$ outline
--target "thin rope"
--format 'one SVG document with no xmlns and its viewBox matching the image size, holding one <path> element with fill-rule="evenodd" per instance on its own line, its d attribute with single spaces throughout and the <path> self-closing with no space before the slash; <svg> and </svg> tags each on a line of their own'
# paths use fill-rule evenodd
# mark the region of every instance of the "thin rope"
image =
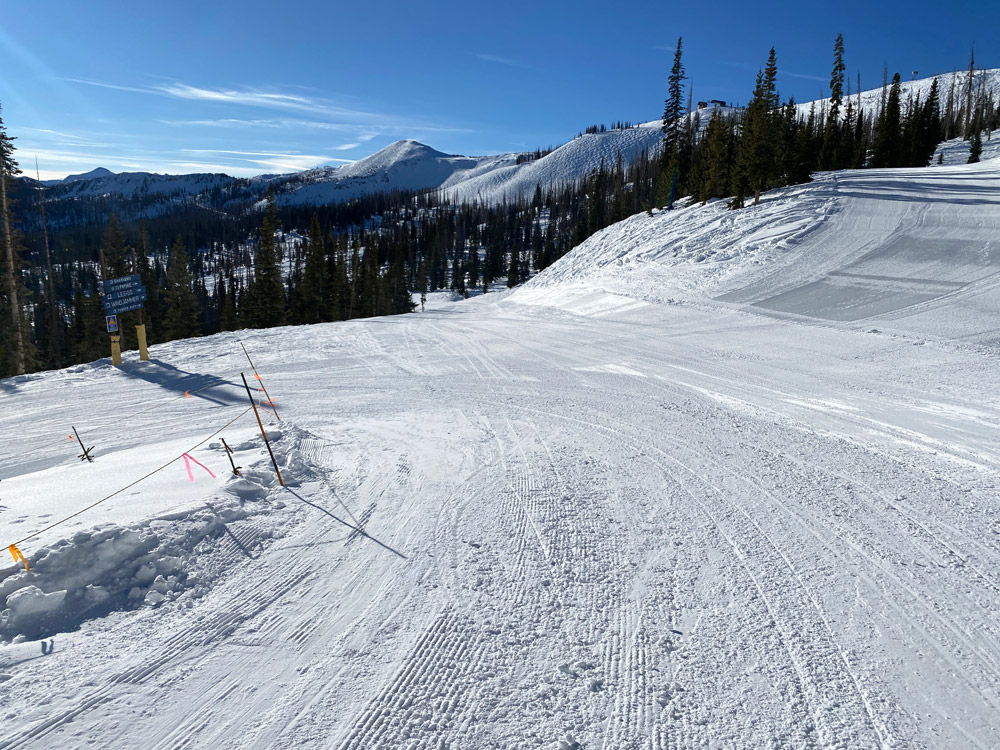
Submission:
<svg viewBox="0 0 1000 750">
<path fill-rule="evenodd" d="M 23 538 L 13 543 L 17 545 L 29 540 L 82 514 L 145 480 L 184 457 L 182 453 L 156 469 L 90 505 Z M 249 412 L 252 407 L 248 407 L 233 419 L 218 430 L 201 441 L 186 451 L 188 453 L 196 449 L 223 431 Z"/>
</svg>

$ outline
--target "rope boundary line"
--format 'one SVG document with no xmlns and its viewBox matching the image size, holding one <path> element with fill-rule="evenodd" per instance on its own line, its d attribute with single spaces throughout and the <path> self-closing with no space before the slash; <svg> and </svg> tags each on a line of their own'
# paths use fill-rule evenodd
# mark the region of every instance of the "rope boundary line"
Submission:
<svg viewBox="0 0 1000 750">
<path fill-rule="evenodd" d="M 42 534 L 96 507 L 147 479 L 183 458 L 184 454 L 195 450 L 216 436 L 251 411 L 252 407 L 248 407 L 235 417 L 213 433 L 196 444 L 183 453 L 171 459 L 161 466 L 101 499 L 68 516 L 13 542 L 13 546 L 17 546 Z"/>
</svg>

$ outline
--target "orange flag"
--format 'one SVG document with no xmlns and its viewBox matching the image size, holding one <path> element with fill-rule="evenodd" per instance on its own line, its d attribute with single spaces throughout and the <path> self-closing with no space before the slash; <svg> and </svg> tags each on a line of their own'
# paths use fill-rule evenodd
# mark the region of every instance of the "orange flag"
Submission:
<svg viewBox="0 0 1000 750">
<path fill-rule="evenodd" d="M 21 562 L 24 566 L 26 570 L 31 571 L 25 558 L 15 544 L 11 544 L 8 548 L 15 562 Z"/>
</svg>

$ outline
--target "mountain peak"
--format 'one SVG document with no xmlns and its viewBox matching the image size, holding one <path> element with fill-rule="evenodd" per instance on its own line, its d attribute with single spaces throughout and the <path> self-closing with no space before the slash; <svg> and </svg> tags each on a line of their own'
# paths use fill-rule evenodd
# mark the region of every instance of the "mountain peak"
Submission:
<svg viewBox="0 0 1000 750">
<path fill-rule="evenodd" d="M 70 175 L 59 182 L 66 183 L 91 180 L 116 174 L 107 169 L 102 167 L 98 167 L 88 172 L 80 174 Z"/>
</svg>

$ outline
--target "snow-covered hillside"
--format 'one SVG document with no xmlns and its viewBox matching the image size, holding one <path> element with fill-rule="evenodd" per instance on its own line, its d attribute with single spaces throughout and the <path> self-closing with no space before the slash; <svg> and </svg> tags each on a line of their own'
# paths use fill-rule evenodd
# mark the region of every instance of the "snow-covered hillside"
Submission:
<svg viewBox="0 0 1000 750">
<path fill-rule="evenodd" d="M 612 167 L 620 156 L 625 165 L 632 163 L 645 151 L 653 152 L 662 143 L 661 122 L 652 122 L 630 128 L 582 135 L 566 143 L 540 159 L 516 165 L 511 164 L 474 176 L 463 176 L 458 180 L 453 178 L 442 185 L 445 193 L 456 201 L 494 203 L 521 198 L 530 198 L 537 185 L 548 186 L 574 182 L 585 177 L 602 164 Z"/>
<path fill-rule="evenodd" d="M 141 172 L 114 174 L 105 169 L 99 168 L 83 175 L 73 175 L 61 181 L 46 181 L 47 200 L 73 199 L 111 195 L 128 197 L 139 196 L 195 196 L 217 187 L 228 186 L 234 179 L 222 173 L 207 174 L 172 175 Z"/>
<path fill-rule="evenodd" d="M 765 195 L 760 206 L 733 213 L 717 203 L 634 217 L 594 236 L 522 289 L 394 318 L 231 334 L 152 347 L 152 361 L 91 365 L 0 381 L 0 429 L 9 437 L 0 450 L 0 544 L 16 543 L 32 569 L 0 562 L 0 747 L 456 748 L 1000 747 L 1000 579 L 998 263 L 1000 163 L 977 165 L 822 175 L 815 183 Z M 262 414 L 286 486 L 280 486 L 246 399 L 241 370 L 256 384 L 239 343 L 248 347 L 281 416 Z M 74 426 L 96 460 L 81 463 Z M 233 476 L 222 439 L 232 448 L 241 476 Z"/>
<path fill-rule="evenodd" d="M 590 238 L 553 268 L 517 290 L 512 299 L 570 306 L 579 289 L 589 305 L 594 289 L 639 302 L 699 301 L 712 299 L 751 307 L 758 313 L 805 316 L 822 321 L 877 323 L 898 331 L 994 345 L 1000 344 L 995 321 L 1000 320 L 1000 241 L 991 228 L 1000 208 L 997 159 L 978 164 L 924 169 L 874 170 L 820 174 L 814 183 L 771 192 L 759 207 L 733 212 L 721 201 L 648 216 L 640 214 Z"/>
<path fill-rule="evenodd" d="M 947 97 L 953 92 L 956 109 L 964 105 L 969 77 L 966 70 L 907 80 L 907 76 L 903 74 L 900 86 L 901 100 L 904 106 L 910 99 L 926 101 L 934 80 L 938 80 L 938 95 L 943 113 L 946 107 Z M 973 99 L 981 91 L 994 96 L 1000 95 L 1000 69 L 976 70 L 973 76 Z M 855 90 L 851 97 L 855 104 L 860 100 L 861 107 L 867 112 L 878 112 L 884 95 L 882 86 L 872 88 L 867 88 L 859 95 Z M 802 117 L 808 116 L 810 108 L 814 106 L 817 114 L 830 103 L 828 98 L 799 104 L 797 109 Z"/>
</svg>

